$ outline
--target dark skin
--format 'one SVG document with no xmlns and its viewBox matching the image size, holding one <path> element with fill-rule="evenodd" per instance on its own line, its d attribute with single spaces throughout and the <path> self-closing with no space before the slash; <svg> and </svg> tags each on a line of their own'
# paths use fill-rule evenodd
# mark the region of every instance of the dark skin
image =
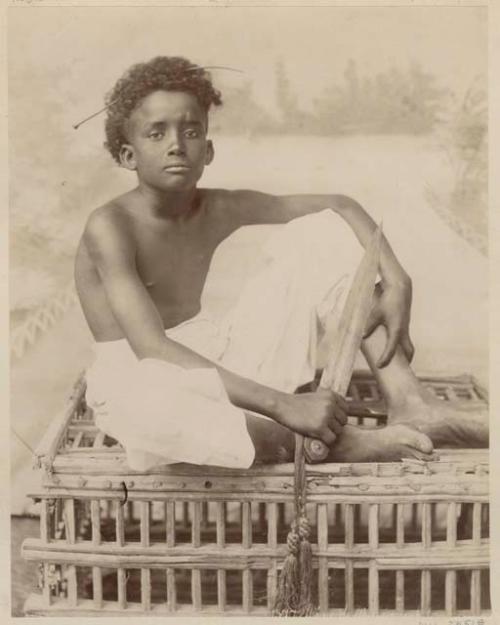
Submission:
<svg viewBox="0 0 500 625">
<path fill-rule="evenodd" d="M 345 399 L 327 390 L 299 395 L 282 393 L 237 375 L 165 336 L 164 331 L 196 315 L 200 309 L 200 298 L 212 256 L 218 245 L 240 227 L 255 224 L 279 224 L 329 207 L 345 219 L 362 245 L 366 245 L 375 227 L 374 222 L 356 201 L 341 195 L 303 195 L 277 196 L 251 191 L 232 191 L 198 188 L 197 184 L 205 168 L 214 158 L 213 144 L 207 139 L 207 117 L 194 96 L 183 92 L 156 91 L 145 97 L 132 113 L 127 123 L 128 142 L 121 147 L 121 165 L 137 174 L 138 187 L 93 211 L 89 218 L 77 252 L 75 271 L 76 284 L 85 316 L 96 341 L 109 341 L 126 338 L 139 359 L 158 358 L 188 368 L 213 367 L 218 370 L 232 403 L 241 408 L 265 415 L 277 424 L 276 436 L 287 436 L 290 431 L 321 439 L 329 446 L 340 433 L 349 442 L 347 420 Z M 380 269 L 382 286 L 368 326 L 370 332 L 380 323 L 387 327 L 387 341 L 378 363 L 382 367 L 390 361 L 398 344 L 411 359 L 413 349 L 408 332 L 411 297 L 411 282 L 395 257 L 388 243 L 383 240 Z M 249 426 L 253 440 L 269 441 L 269 434 L 259 424 Z M 339 442 L 335 447 L 342 457 L 341 446 Z"/>
</svg>

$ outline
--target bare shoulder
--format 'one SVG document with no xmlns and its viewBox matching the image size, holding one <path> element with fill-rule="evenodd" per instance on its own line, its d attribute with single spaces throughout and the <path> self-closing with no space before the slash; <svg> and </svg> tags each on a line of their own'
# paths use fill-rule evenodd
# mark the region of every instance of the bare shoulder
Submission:
<svg viewBox="0 0 500 625">
<path fill-rule="evenodd" d="M 93 210 L 88 217 L 82 237 L 82 243 L 87 249 L 90 254 L 93 255 L 105 249 L 111 251 L 118 248 L 124 250 L 132 247 L 133 243 L 133 223 L 122 199 L 118 198 L 107 203 Z"/>
</svg>

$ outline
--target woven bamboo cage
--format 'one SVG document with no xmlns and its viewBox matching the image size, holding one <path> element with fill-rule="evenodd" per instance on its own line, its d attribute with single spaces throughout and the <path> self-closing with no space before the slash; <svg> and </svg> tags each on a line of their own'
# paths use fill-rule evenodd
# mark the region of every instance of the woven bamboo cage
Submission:
<svg viewBox="0 0 500 625">
<path fill-rule="evenodd" d="M 270 615 L 276 594 L 278 576 L 287 552 L 286 537 L 293 514 L 293 464 L 258 466 L 245 471 L 177 464 L 138 474 L 128 469 L 121 445 L 97 429 L 85 400 L 85 380 L 80 378 L 65 410 L 52 424 L 37 451 L 43 474 L 41 490 L 31 495 L 40 503 L 40 537 L 24 540 L 23 557 L 38 564 L 40 592 L 31 594 L 24 607 L 27 615 L 155 615 Z M 320 615 L 487 615 L 490 610 L 489 583 L 489 547 L 488 450 L 439 450 L 439 460 L 426 462 L 327 464 L 307 466 L 308 516 L 311 523 L 314 598 Z M 454 400 L 484 407 L 488 397 L 470 376 L 419 379 L 443 401 Z M 368 373 L 356 372 L 347 395 L 354 405 L 372 408 L 377 417 L 356 418 L 352 421 L 366 427 L 383 419 L 384 405 L 374 379 Z"/>
</svg>

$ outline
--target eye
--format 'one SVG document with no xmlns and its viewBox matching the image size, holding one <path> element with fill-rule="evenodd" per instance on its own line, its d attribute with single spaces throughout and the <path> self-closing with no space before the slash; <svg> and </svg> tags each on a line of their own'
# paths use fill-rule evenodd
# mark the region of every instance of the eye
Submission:
<svg viewBox="0 0 500 625">
<path fill-rule="evenodd" d="M 154 130 L 149 133 L 148 137 L 153 140 L 159 140 L 163 138 L 164 134 L 164 133 L 158 130 Z"/>
<path fill-rule="evenodd" d="M 200 135 L 201 134 L 199 130 L 195 128 L 189 128 L 184 131 L 185 138 L 198 138 Z"/>
</svg>

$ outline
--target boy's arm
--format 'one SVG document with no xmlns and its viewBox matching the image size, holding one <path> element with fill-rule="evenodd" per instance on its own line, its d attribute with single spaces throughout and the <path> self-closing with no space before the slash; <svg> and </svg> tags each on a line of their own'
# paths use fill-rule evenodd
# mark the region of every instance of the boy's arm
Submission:
<svg viewBox="0 0 500 625">
<path fill-rule="evenodd" d="M 366 247 L 376 226 L 373 220 L 359 203 L 346 195 L 304 194 L 278 196 L 250 191 L 241 191 L 237 203 L 241 218 L 245 224 L 285 223 L 295 218 L 314 213 L 329 208 L 340 215 L 349 225 L 362 246 Z M 386 366 L 392 358 L 399 343 L 409 360 L 413 358 L 414 348 L 409 335 L 410 314 L 412 295 L 412 286 L 411 279 L 400 264 L 386 238 L 383 237 L 381 250 L 380 271 L 382 281 L 376 293 L 376 302 L 367 324 L 365 337 L 369 336 L 380 324 L 387 328 L 387 344 L 377 363 L 379 367 Z"/>
<path fill-rule="evenodd" d="M 291 395 L 269 388 L 231 372 L 166 336 L 161 318 L 156 307 L 136 270 L 134 240 L 124 221 L 109 213 L 97 212 L 89 220 L 84 235 L 84 243 L 99 274 L 112 312 L 138 359 L 154 358 L 166 361 L 185 368 L 217 368 L 231 402 L 238 407 L 263 414 L 293 430 L 323 440 L 327 445 L 334 442 L 334 434 L 338 434 L 345 423 L 345 402 L 332 392 Z"/>
</svg>

